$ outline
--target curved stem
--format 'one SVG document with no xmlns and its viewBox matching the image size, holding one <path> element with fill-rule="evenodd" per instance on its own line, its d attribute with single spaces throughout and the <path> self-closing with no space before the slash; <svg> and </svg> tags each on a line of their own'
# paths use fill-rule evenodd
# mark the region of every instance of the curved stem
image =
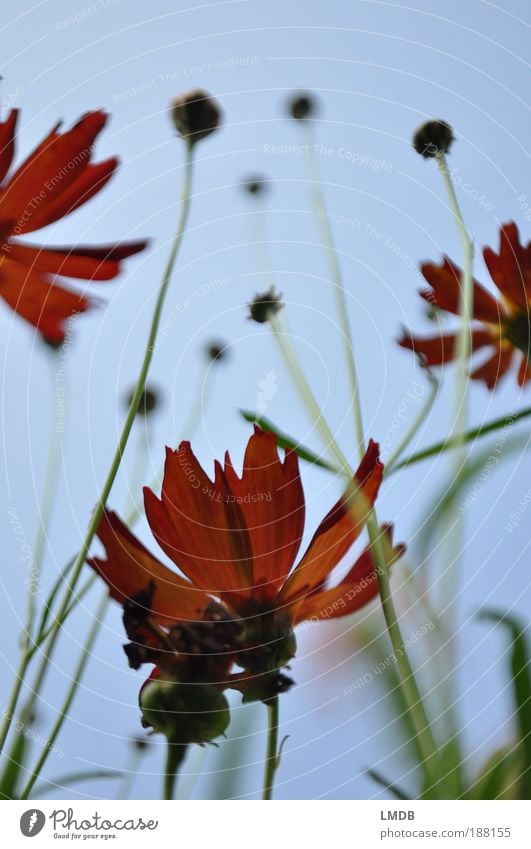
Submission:
<svg viewBox="0 0 531 849">
<path fill-rule="evenodd" d="M 80 550 L 76 557 L 60 606 L 50 630 L 47 649 L 43 656 L 38 680 L 42 683 L 49 657 L 54 649 L 61 627 L 68 612 L 71 601 L 91 544 L 94 538 L 108 498 L 117 474 L 143 394 L 155 347 L 163 306 L 186 225 L 189 211 L 193 160 L 193 144 L 186 142 L 186 152 L 185 169 L 181 200 L 181 206 L 177 229 L 159 290 L 152 319 L 146 347 L 139 375 L 113 459 Z M 20 688 L 13 703 L 13 710 L 15 709 Z M 12 712 L 8 718 L 8 728 L 12 717 Z"/>
<path fill-rule="evenodd" d="M 33 550 L 30 578 L 28 585 L 28 601 L 22 640 L 21 654 L 13 685 L 0 729 L 0 754 L 3 749 L 9 732 L 29 663 L 33 654 L 33 636 L 36 607 L 35 602 L 36 595 L 35 590 L 39 584 L 47 532 L 55 498 L 59 476 L 61 449 L 61 432 L 56 426 L 56 411 L 54 406 L 53 411 L 46 464 L 45 476 L 39 510 L 38 525 Z M 52 361 L 56 362 L 54 353 Z"/>
<path fill-rule="evenodd" d="M 266 704 L 268 715 L 268 734 L 266 758 L 264 768 L 263 800 L 271 800 L 273 791 L 275 775 L 279 765 L 278 744 L 279 712 L 279 698 L 276 696 Z"/>
<path fill-rule="evenodd" d="M 409 429 L 385 465 L 384 476 L 387 476 L 395 471 L 400 458 L 413 439 L 431 411 L 437 396 L 439 388 L 439 381 L 434 378 L 429 371 L 427 372 L 430 383 L 430 390 L 427 398 L 417 416 Z"/>
<path fill-rule="evenodd" d="M 326 211 L 322 182 L 317 161 L 312 124 L 306 120 L 301 122 L 308 136 L 309 166 L 314 212 L 319 225 L 326 251 L 335 297 L 351 390 L 354 424 L 357 441 L 358 454 L 361 459 L 364 453 L 364 442 L 362 413 L 359 395 L 359 384 L 355 359 L 353 338 L 349 321 L 347 299 L 341 270 L 332 232 Z"/>
<path fill-rule="evenodd" d="M 20 798 L 27 799 L 51 751 L 72 703 L 79 683 L 91 654 L 93 646 L 100 628 L 101 621 L 105 613 L 110 600 L 106 592 L 98 607 L 80 658 L 77 665 L 65 699 L 51 732 L 46 742 Z"/>
</svg>

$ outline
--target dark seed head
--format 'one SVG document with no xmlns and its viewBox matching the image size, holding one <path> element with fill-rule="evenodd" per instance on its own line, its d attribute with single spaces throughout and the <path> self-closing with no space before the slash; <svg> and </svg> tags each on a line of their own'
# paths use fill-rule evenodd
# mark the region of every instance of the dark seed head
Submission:
<svg viewBox="0 0 531 849">
<path fill-rule="evenodd" d="M 206 350 L 207 358 L 213 362 L 219 362 L 227 357 L 228 353 L 228 345 L 220 340 L 215 340 L 207 343 Z"/>
<path fill-rule="evenodd" d="M 267 191 L 268 186 L 267 182 L 263 177 L 254 175 L 250 177 L 243 181 L 243 186 L 246 192 L 252 195 L 260 195 Z"/>
<path fill-rule="evenodd" d="M 454 139 L 452 128 L 444 120 L 431 120 L 420 126 L 415 133 L 413 139 L 413 145 L 416 151 L 425 158 L 434 158 L 439 154 L 448 152 Z"/>
<path fill-rule="evenodd" d="M 219 125 L 221 118 L 221 111 L 215 100 L 204 91 L 197 89 L 180 96 L 171 103 L 171 114 L 172 120 L 179 134 L 193 144 L 212 133 Z"/>
<path fill-rule="evenodd" d="M 308 93 L 301 93 L 290 100 L 289 105 L 289 111 L 292 117 L 298 120 L 304 120 L 312 116 L 315 112 L 316 106 L 316 102 L 314 97 Z"/>
<path fill-rule="evenodd" d="M 277 314 L 283 306 L 280 294 L 276 293 L 273 285 L 270 289 L 263 293 L 256 295 L 252 302 L 248 305 L 250 313 L 249 319 L 261 324 L 267 322 Z"/>
<path fill-rule="evenodd" d="M 156 409 L 160 402 L 160 398 L 159 395 L 155 389 L 151 387 L 145 387 L 140 399 L 137 415 L 145 417 L 151 414 Z M 133 400 L 134 389 L 128 395 L 126 399 L 126 404 L 128 408 Z"/>
</svg>

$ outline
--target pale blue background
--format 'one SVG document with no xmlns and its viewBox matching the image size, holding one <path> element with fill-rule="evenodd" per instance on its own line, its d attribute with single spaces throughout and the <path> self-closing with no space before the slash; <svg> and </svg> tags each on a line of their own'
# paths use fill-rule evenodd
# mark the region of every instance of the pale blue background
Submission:
<svg viewBox="0 0 531 849">
<path fill-rule="evenodd" d="M 231 358 L 213 381 L 210 400 L 194 444 L 206 466 L 228 446 L 239 463 L 249 428 L 237 417 L 237 407 L 256 408 L 259 381 L 274 369 L 276 388 L 266 415 L 316 449 L 320 448 L 267 331 L 246 322 L 245 303 L 265 284 L 247 203 L 238 183 L 250 172 L 264 172 L 273 181 L 267 199 L 272 264 L 304 362 L 327 417 L 339 434 L 344 450 L 354 457 L 347 387 L 326 264 L 309 207 L 304 156 L 271 154 L 266 146 L 299 144 L 298 128 L 286 119 L 284 104 L 293 88 L 316 91 L 321 104 L 317 141 L 333 151 L 320 157 L 329 211 L 362 222 L 356 227 L 340 222 L 333 228 L 349 293 L 367 433 L 382 441 L 404 435 L 391 424 L 413 381 L 423 380 L 411 356 L 394 345 L 402 322 L 429 332 L 418 290 L 417 262 L 446 252 L 459 261 L 459 242 L 435 167 L 416 156 L 409 143 L 414 128 L 428 116 L 441 116 L 453 125 L 458 138 L 450 160 L 469 190 L 457 189 L 464 215 L 478 244 L 495 243 L 498 223 L 515 219 L 527 241 L 531 228 L 516 200 L 529 190 L 528 44 L 529 11 L 527 2 L 374 2 L 335 0 L 313 6 L 301 0 L 237 0 L 207 4 L 174 2 L 21 2 L 5 10 L 2 20 L 2 101 L 21 108 L 19 155 L 26 155 L 60 116 L 69 124 L 90 108 L 105 107 L 113 118 L 97 145 L 99 158 L 119 153 L 124 165 L 103 193 L 71 217 L 37 235 L 42 243 L 96 242 L 153 236 L 151 250 L 129 262 L 120 280 L 96 289 L 108 305 L 79 321 L 67 360 L 69 382 L 62 482 L 46 558 L 47 582 L 78 546 L 106 472 L 124 414 L 122 399 L 137 373 L 156 292 L 173 233 L 183 153 L 168 121 L 167 104 L 179 92 L 199 85 L 218 96 L 225 114 L 223 130 L 201 145 L 190 225 L 165 310 L 167 332 L 153 362 L 152 381 L 165 389 L 166 405 L 155 423 L 146 482 L 159 468 L 165 443 L 174 445 L 203 380 L 203 343 L 214 335 L 231 344 Z M 303 632 L 294 673 L 298 686 L 282 700 L 282 730 L 289 735 L 277 783 L 278 798 L 370 798 L 380 791 L 363 773 L 373 765 L 413 788 L 398 729 L 390 723 L 379 681 L 345 697 L 343 690 L 375 663 L 360 651 L 361 633 L 356 627 L 356 618 Z M 510 533 L 504 528 L 529 489 L 529 458 L 515 455 L 494 471 L 465 517 L 469 543 L 456 596 L 462 628 L 458 636 L 459 709 L 472 770 L 511 735 L 502 635 L 473 620 L 478 608 L 488 603 L 526 615 L 529 609 L 529 514 Z M 3 365 L 2 452 L 2 705 L 15 659 L 25 591 L 20 542 L 9 523 L 8 507 L 15 509 L 30 544 L 34 536 L 49 425 L 56 401 L 42 347 L 29 329 L 2 307 L 0 314 Z M 49 756 L 46 777 L 93 767 L 123 768 L 130 754 L 128 739 L 139 730 L 136 698 L 142 675 L 126 668 L 119 608 L 108 614 L 72 714 L 58 743 L 65 757 Z M 379 515 L 396 523 L 398 539 L 411 543 L 410 567 L 416 568 L 413 534 L 452 465 L 442 462 L 425 464 L 391 479 L 382 493 Z M 40 734 L 49 728 L 98 600 L 94 592 L 68 623 L 40 711 Z M 246 737 L 245 765 L 224 792 L 254 797 L 259 790 L 265 742 L 262 707 L 234 711 L 231 734 Z M 471 387 L 471 419 L 476 424 L 530 403 L 511 377 L 493 396 L 480 386 Z M 339 487 L 327 474 L 304 466 L 309 532 L 329 507 Z M 196 752 L 185 771 L 207 773 L 192 786 L 191 776 L 183 780 L 183 792 L 209 797 L 230 752 L 226 743 L 202 764 Z M 424 446 L 447 433 L 452 401 L 450 367 L 439 400 L 416 445 Z M 139 798 L 159 796 L 162 752 L 154 745 L 131 792 Z M 79 798 L 119 793 L 116 782 L 92 782 L 79 787 Z M 121 511 L 127 498 L 127 480 L 121 475 L 109 503 Z M 429 620 L 419 609 L 403 624 L 407 635 Z M 476 276 L 487 282 L 486 269 L 478 256 Z M 354 164 L 336 153 L 342 147 L 352 152 Z M 135 450 L 130 450 L 124 464 L 131 472 Z M 399 592 L 399 607 L 407 609 L 407 595 Z M 381 632 L 378 611 L 370 621 Z M 409 420 L 419 405 L 408 403 Z"/>
</svg>

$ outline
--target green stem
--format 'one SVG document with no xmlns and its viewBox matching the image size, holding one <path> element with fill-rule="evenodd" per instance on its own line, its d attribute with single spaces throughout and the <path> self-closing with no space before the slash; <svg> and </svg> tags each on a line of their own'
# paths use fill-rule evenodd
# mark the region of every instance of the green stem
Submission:
<svg viewBox="0 0 531 849">
<path fill-rule="evenodd" d="M 184 759 L 186 752 L 186 747 L 182 744 L 172 742 L 168 739 L 167 746 L 167 754 L 164 777 L 163 792 L 163 800 L 173 800 L 175 797 L 177 777 L 180 765 Z"/>
<path fill-rule="evenodd" d="M 440 152 L 436 158 L 438 167 L 445 185 L 451 210 L 462 245 L 463 255 L 463 270 L 460 288 L 458 308 L 460 323 L 456 352 L 457 370 L 454 416 L 450 433 L 450 440 L 455 443 L 453 478 L 459 478 L 467 460 L 466 438 L 469 374 L 469 363 L 471 351 L 471 322 L 473 315 L 473 268 L 474 246 L 463 219 L 444 153 Z M 441 606 L 445 611 L 446 625 L 450 633 L 455 633 L 454 613 L 455 607 L 451 602 L 459 593 L 459 561 L 461 557 L 462 530 L 463 526 L 459 513 L 456 520 L 452 519 L 452 528 L 449 538 L 448 563 L 443 572 L 441 582 L 442 595 Z M 449 641 L 446 653 L 447 675 L 442 675 L 447 681 L 446 687 L 452 689 L 453 671 L 455 667 L 455 649 L 453 641 Z M 452 719 L 454 699 L 453 691 L 447 697 L 449 715 Z"/>
<path fill-rule="evenodd" d="M 284 319 L 276 315 L 269 320 L 276 341 L 280 351 L 312 419 L 320 433 L 326 448 L 333 454 L 342 473 L 350 479 L 350 466 L 349 462 L 338 445 L 324 417 L 307 380 L 292 343 L 290 332 Z"/>
<path fill-rule="evenodd" d="M 106 592 L 99 605 L 76 668 L 65 699 L 51 732 L 46 742 L 20 798 L 27 799 L 51 751 L 72 703 L 79 683 L 91 654 L 93 646 L 99 631 L 101 621 L 105 614 L 110 599 Z"/>
<path fill-rule="evenodd" d="M 39 583 L 47 534 L 54 504 L 59 478 L 62 443 L 62 433 L 56 422 L 56 410 L 54 406 L 45 477 L 40 505 L 39 520 L 34 546 L 32 583 Z M 35 613 L 35 594 L 31 592 L 29 594 L 27 624 L 32 625 Z M 52 361 L 55 365 L 57 352 L 52 351 Z M 55 378 L 55 368 L 53 374 Z"/>
<path fill-rule="evenodd" d="M 347 297 L 340 265 L 331 227 L 327 215 L 321 178 L 316 155 L 312 124 L 307 121 L 301 121 L 308 137 L 309 167 L 314 211 L 323 239 L 336 301 L 337 310 L 344 349 L 351 391 L 353 413 L 358 452 L 360 460 L 364 453 L 364 442 L 362 413 L 359 395 L 359 383 L 356 365 L 353 339 L 348 314 Z"/>
<path fill-rule="evenodd" d="M 36 594 L 34 589 L 39 584 L 47 532 L 55 498 L 59 476 L 61 449 L 61 433 L 56 426 L 56 411 L 54 405 L 48 448 L 45 476 L 39 510 L 38 525 L 34 544 L 28 593 L 27 609 L 23 633 L 21 653 L 13 685 L 0 729 L 0 754 L 7 739 L 22 687 L 27 669 L 33 653 L 33 639 L 34 621 L 36 608 L 35 603 Z M 56 388 L 54 379 L 52 388 Z M 52 361 L 55 362 L 55 351 Z"/>
<path fill-rule="evenodd" d="M 279 765 L 278 744 L 279 712 L 279 698 L 276 696 L 266 704 L 268 715 L 268 733 L 266 759 L 264 769 L 263 800 L 272 800 L 275 775 Z"/>
<path fill-rule="evenodd" d="M 434 759 L 436 751 L 429 724 L 402 637 L 391 594 L 389 578 L 382 537 L 374 508 L 368 515 L 367 526 L 375 563 L 381 601 L 390 639 L 395 653 L 404 695 L 416 733 L 426 772 L 432 782 L 434 777 Z M 332 231 L 327 217 L 320 175 L 315 153 L 314 141 L 310 122 L 302 122 L 308 134 L 314 207 L 324 241 L 337 303 L 337 309 L 351 388 L 355 430 L 359 458 L 364 457 L 365 443 L 361 405 L 352 333 L 349 320 L 346 294 Z M 411 439 L 426 416 L 424 409 L 406 438 Z M 409 443 L 405 441 L 399 447 L 401 451 Z M 331 447 L 336 443 L 332 436 Z M 349 469 L 349 478 L 354 476 Z M 306 396 L 306 381 L 304 380 Z"/>
<path fill-rule="evenodd" d="M 431 786 L 435 787 L 437 780 L 437 747 L 433 738 L 429 722 L 401 632 L 392 597 L 388 568 L 383 547 L 383 537 L 373 508 L 368 518 L 367 525 L 376 571 L 382 608 L 397 665 L 401 687 L 410 717 L 412 725 L 415 730 L 418 746 L 422 756 L 425 771 Z"/>
<path fill-rule="evenodd" d="M 147 343 L 140 372 L 119 441 L 109 471 L 87 530 L 85 538 L 76 559 L 61 603 L 50 631 L 47 649 L 43 656 L 38 679 L 41 683 L 46 671 L 41 667 L 47 666 L 50 655 L 54 648 L 61 628 L 68 611 L 72 596 L 84 565 L 90 546 L 94 538 L 122 459 L 143 394 L 155 347 L 163 306 L 186 225 L 189 211 L 193 160 L 193 144 L 186 142 L 186 152 L 185 169 L 181 200 L 181 208 L 176 232 L 158 294 Z M 20 691 L 21 681 L 16 697 L 12 702 L 15 709 Z M 13 710 L 8 717 L 8 731 L 11 722 Z"/>
<path fill-rule="evenodd" d="M 431 787 L 436 785 L 436 769 L 435 765 L 437 748 L 409 659 L 400 628 L 390 589 L 389 577 L 382 536 L 373 507 L 368 513 L 367 525 L 386 625 L 397 662 L 402 690 L 417 737 L 419 748 L 423 755 L 425 772 Z M 280 324 L 278 317 L 274 317 L 269 321 L 276 339 L 297 388 L 310 414 L 314 418 L 326 445 L 334 454 L 343 473 L 347 475 L 350 489 L 355 485 L 354 473 L 332 434 L 322 414 L 318 404 L 308 383 L 286 328 Z M 354 498 L 353 509 L 358 510 L 359 506 Z M 357 492 L 356 488 L 349 495 L 355 496 Z"/>
<path fill-rule="evenodd" d="M 470 325 L 473 312 L 473 267 L 474 247 L 473 242 L 466 228 L 449 171 L 444 153 L 440 152 L 436 157 L 438 166 L 446 188 L 453 217 L 457 227 L 463 250 L 463 271 L 460 291 L 459 304 L 460 328 L 457 347 L 457 358 L 458 376 L 455 403 L 455 416 L 451 433 L 459 438 L 464 436 L 466 430 L 467 408 L 467 394 L 469 379 L 469 359 L 471 351 Z M 465 458 L 464 443 L 456 453 L 456 465 L 459 470 Z"/>
<path fill-rule="evenodd" d="M 399 444 L 385 465 L 384 476 L 391 474 L 396 468 L 399 460 L 405 450 L 412 441 L 420 428 L 427 418 L 435 402 L 439 388 L 439 382 L 428 372 L 427 372 L 430 383 L 430 390 L 427 398 L 425 402 L 422 406 L 417 416 Z"/>
</svg>

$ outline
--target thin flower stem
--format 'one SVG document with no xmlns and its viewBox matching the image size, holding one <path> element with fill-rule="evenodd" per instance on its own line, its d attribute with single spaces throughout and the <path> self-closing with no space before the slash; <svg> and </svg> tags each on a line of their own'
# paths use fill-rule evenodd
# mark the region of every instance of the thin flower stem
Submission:
<svg viewBox="0 0 531 849">
<path fill-rule="evenodd" d="M 51 732 L 44 746 L 41 754 L 20 797 L 22 799 L 28 799 L 32 789 L 51 751 L 72 703 L 80 681 L 91 654 L 103 618 L 110 600 L 106 593 L 100 602 L 84 646 L 65 699 Z"/>
<path fill-rule="evenodd" d="M 437 746 L 434 740 L 428 719 L 403 638 L 394 605 L 390 584 L 388 568 L 383 547 L 383 537 L 373 508 L 367 520 L 367 527 L 374 558 L 382 608 L 399 673 L 399 678 L 404 698 L 416 736 L 426 775 L 431 788 L 435 789 L 437 781 Z"/>
<path fill-rule="evenodd" d="M 308 159 L 314 212 L 320 229 L 324 244 L 336 301 L 338 317 L 339 321 L 351 391 L 353 416 L 359 457 L 364 456 L 364 442 L 362 412 L 359 396 L 359 384 L 354 351 L 353 337 L 348 316 L 348 309 L 346 293 L 343 278 L 331 227 L 327 215 L 321 177 L 318 165 L 312 124 L 308 121 L 300 121 L 308 137 Z"/>
<path fill-rule="evenodd" d="M 168 740 L 167 745 L 167 754 L 164 777 L 163 792 L 163 800 L 173 800 L 175 797 L 178 772 L 180 766 L 184 758 L 186 751 L 186 746 Z"/>
<path fill-rule="evenodd" d="M 10 754 L 16 751 L 18 738 L 25 730 L 25 726 L 33 711 L 37 697 L 42 687 L 50 665 L 45 661 L 48 656 L 47 650 L 40 665 L 29 697 L 20 714 L 20 730 L 13 743 Z M 99 579 L 98 574 L 92 574 L 75 595 L 65 613 L 63 619 L 63 623 L 73 610 Z M 143 469 L 143 464 L 137 461 L 140 456 L 145 456 L 149 440 L 149 433 L 146 429 L 141 435 L 145 438 L 140 439 L 137 449 L 137 459 L 133 475 L 135 482 L 140 486 Z M 35 637 L 34 643 L 28 654 L 28 662 L 38 649 L 49 637 L 53 626 L 44 631 L 44 624 Z M 133 524 L 138 518 L 139 514 L 132 508 L 126 521 L 128 525 Z M 59 732 L 66 715 L 59 719 L 56 736 Z M 72 693 L 72 698 L 81 679 L 80 675 Z M 73 557 L 66 569 L 68 570 L 73 562 Z M 102 600 L 108 596 L 105 589 Z M 102 623 L 104 618 L 100 618 L 98 628 Z"/>
<path fill-rule="evenodd" d="M 39 510 L 38 524 L 33 551 L 30 580 L 28 584 L 28 596 L 27 609 L 21 644 L 21 654 L 0 730 L 0 754 L 3 749 L 9 732 L 20 694 L 27 669 L 33 653 L 35 606 L 35 587 L 39 584 L 47 532 L 55 498 L 59 476 L 61 451 L 61 432 L 56 426 L 56 411 L 54 405 L 48 447 L 45 476 Z M 56 386 L 54 380 L 52 387 Z M 51 359 L 55 362 L 55 356 Z"/>
<path fill-rule="evenodd" d="M 473 274 L 474 244 L 465 224 L 448 167 L 445 155 L 441 150 L 435 158 L 446 189 L 451 210 L 462 245 L 463 255 L 463 269 L 459 297 L 458 311 L 460 322 L 456 352 L 457 370 L 454 415 L 449 439 L 454 445 L 454 470 L 453 475 L 456 480 L 462 475 L 467 459 L 466 439 L 468 407 L 469 363 L 471 351 L 471 323 L 473 315 Z M 456 521 L 452 518 L 449 539 L 450 547 L 447 566 L 443 573 L 441 584 L 443 594 L 441 607 L 445 610 L 446 629 L 454 634 L 453 609 L 451 601 L 458 591 L 458 566 L 461 555 L 462 523 L 458 513 Z M 447 653 L 447 674 L 443 676 L 448 683 L 447 689 L 452 687 L 454 663 L 454 643 L 452 639 L 448 644 Z M 457 724 L 453 718 L 453 694 L 449 692 L 447 698 L 449 716 L 455 727 L 454 733 L 457 738 Z"/>
<path fill-rule="evenodd" d="M 193 144 L 186 141 L 186 155 L 184 176 L 181 199 L 181 208 L 176 232 L 158 294 L 147 343 L 140 372 L 123 428 L 109 471 L 87 530 L 85 538 L 76 559 L 59 608 L 50 631 L 47 649 L 42 658 L 42 665 L 47 665 L 50 655 L 54 648 L 87 556 L 91 544 L 94 538 L 123 456 L 142 397 L 155 347 L 163 306 L 186 225 L 190 206 L 190 198 L 193 164 Z M 20 681 L 17 697 L 13 701 L 11 713 L 7 717 L 8 724 L 6 736 L 16 707 L 21 685 Z M 40 680 L 45 675 L 41 671 Z"/>
<path fill-rule="evenodd" d="M 60 465 L 62 449 L 62 431 L 57 425 L 56 417 L 57 413 L 54 405 L 50 434 L 48 455 L 36 536 L 35 540 L 33 558 L 32 581 L 30 585 L 27 622 L 28 626 L 26 630 L 29 636 L 35 615 L 35 593 L 31 592 L 31 585 L 39 583 L 46 540 L 59 480 Z M 57 352 L 53 350 L 51 360 L 55 366 Z M 55 378 L 55 368 L 52 375 Z M 52 389 L 56 386 L 54 380 Z"/>
<path fill-rule="evenodd" d="M 425 772 L 430 786 L 436 787 L 436 765 L 437 747 L 432 734 L 429 722 L 409 659 L 398 621 L 391 593 L 389 577 L 382 536 L 374 508 L 368 512 L 367 528 L 373 553 L 381 601 L 389 636 L 397 663 L 402 691 L 417 737 L 419 748 L 422 754 Z M 269 320 L 275 338 L 300 395 L 310 414 L 315 420 L 327 448 L 333 452 L 343 473 L 347 476 L 349 487 L 353 489 L 354 473 L 340 448 L 323 416 L 318 404 L 308 383 L 285 324 L 275 316 Z M 354 497 L 353 510 L 360 509 Z M 349 503 L 351 495 L 356 496 L 356 489 L 349 493 Z"/>
<path fill-rule="evenodd" d="M 266 758 L 264 769 L 263 800 L 272 800 L 275 775 L 279 765 L 278 742 L 279 716 L 279 698 L 276 696 L 266 704 L 268 715 L 268 734 Z"/>
<path fill-rule="evenodd" d="M 387 476 L 395 470 L 396 466 L 404 452 L 416 435 L 418 431 L 427 418 L 433 407 L 440 386 L 439 382 L 430 372 L 426 372 L 430 383 L 430 388 L 428 396 L 425 402 L 422 406 L 417 416 L 399 444 L 385 465 L 384 476 Z"/>
<path fill-rule="evenodd" d="M 314 423 L 321 434 L 325 446 L 334 456 L 342 473 L 350 479 L 350 466 L 349 462 L 338 445 L 324 417 L 317 401 L 306 378 L 292 342 L 291 335 L 285 320 L 277 315 L 270 318 L 269 322 L 281 353 L 288 368 Z"/>
<path fill-rule="evenodd" d="M 464 444 L 464 435 L 466 430 L 467 410 L 467 395 L 469 379 L 469 359 L 471 351 L 470 325 L 473 311 L 473 268 L 474 246 L 473 241 L 468 232 L 461 212 L 444 153 L 440 152 L 436 157 L 438 166 L 446 188 L 452 213 L 462 244 L 464 262 L 459 301 L 459 313 L 461 324 L 458 337 L 457 352 L 457 362 L 458 376 L 455 403 L 455 414 L 453 423 L 452 434 L 463 441 L 462 445 L 457 447 L 456 456 L 456 465 L 459 470 L 465 458 Z"/>
</svg>

